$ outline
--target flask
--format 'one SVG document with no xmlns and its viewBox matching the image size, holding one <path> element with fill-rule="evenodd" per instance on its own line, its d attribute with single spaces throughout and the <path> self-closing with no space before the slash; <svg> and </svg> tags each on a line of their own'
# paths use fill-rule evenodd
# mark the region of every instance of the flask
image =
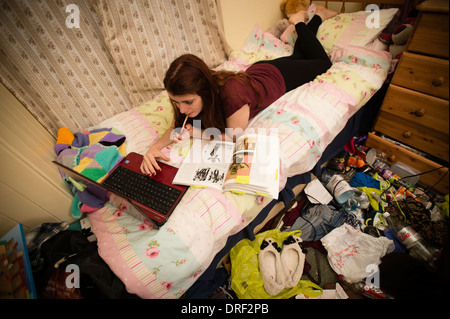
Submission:
<svg viewBox="0 0 450 319">
<path fill-rule="evenodd" d="M 387 221 L 390 225 L 394 227 L 396 231 L 396 236 L 399 240 L 406 248 L 411 256 L 426 263 L 432 268 L 434 268 L 435 255 L 428 246 L 419 234 L 410 226 L 393 217 L 388 213 L 384 213 L 383 216 Z"/>
<path fill-rule="evenodd" d="M 322 173 L 320 178 L 322 183 L 331 194 L 341 206 L 345 203 L 351 200 L 354 194 L 354 188 L 350 186 L 345 177 L 338 171 L 331 169 L 326 168 Z M 356 199 L 349 205 L 356 205 L 359 203 L 354 203 Z"/>
<path fill-rule="evenodd" d="M 326 187 L 334 197 L 339 204 L 341 205 L 347 201 L 352 197 L 354 193 L 353 189 L 349 184 L 344 178 L 342 175 L 333 175 L 329 182 L 326 185 Z"/>
</svg>

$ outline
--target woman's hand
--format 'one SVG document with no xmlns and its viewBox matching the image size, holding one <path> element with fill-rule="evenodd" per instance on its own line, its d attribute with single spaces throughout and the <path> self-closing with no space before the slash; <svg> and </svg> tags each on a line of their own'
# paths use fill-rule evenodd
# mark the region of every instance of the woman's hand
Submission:
<svg viewBox="0 0 450 319">
<path fill-rule="evenodd" d="M 143 157 L 143 160 L 140 168 L 142 172 L 143 173 L 147 175 L 155 175 L 157 170 L 161 172 L 161 169 L 156 159 L 160 158 L 164 160 L 169 161 L 170 159 L 164 155 L 161 151 L 156 148 L 152 146 L 149 149 Z"/>
<path fill-rule="evenodd" d="M 172 130 L 170 137 L 171 141 L 178 143 L 182 142 L 187 139 L 189 139 L 192 135 L 193 137 L 193 126 L 190 124 L 186 124 L 182 130 L 180 135 L 177 131 L 178 130 Z"/>
</svg>

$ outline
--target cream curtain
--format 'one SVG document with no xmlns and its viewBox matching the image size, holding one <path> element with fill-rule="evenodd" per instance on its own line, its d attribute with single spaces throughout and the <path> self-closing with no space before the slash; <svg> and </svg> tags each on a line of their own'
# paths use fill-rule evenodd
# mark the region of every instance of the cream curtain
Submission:
<svg viewBox="0 0 450 319">
<path fill-rule="evenodd" d="M 198 55 L 212 68 L 225 61 L 229 49 L 224 37 L 219 6 L 214 0 L 54 0 L 0 0 L 0 81 L 8 88 L 54 137 L 59 127 L 65 126 L 75 132 L 96 124 L 114 115 L 146 102 L 162 90 L 162 81 L 165 71 L 173 59 L 184 53 L 192 53 Z"/>
</svg>

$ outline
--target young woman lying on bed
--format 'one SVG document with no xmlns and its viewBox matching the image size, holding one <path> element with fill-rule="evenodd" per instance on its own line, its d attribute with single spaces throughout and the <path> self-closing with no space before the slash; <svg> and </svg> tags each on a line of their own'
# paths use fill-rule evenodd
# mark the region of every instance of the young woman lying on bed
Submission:
<svg viewBox="0 0 450 319">
<path fill-rule="evenodd" d="M 322 6 L 317 6 L 317 10 L 310 22 L 306 25 L 307 14 L 303 10 L 290 17 L 290 23 L 294 24 L 298 37 L 294 46 L 293 55 L 272 60 L 260 61 L 250 66 L 245 72 L 213 71 L 199 58 L 190 54 L 183 55 L 173 61 L 166 74 L 164 81 L 165 88 L 174 107 L 174 120 L 171 127 L 161 137 L 145 154 L 141 169 L 144 174 L 154 175 L 160 168 L 156 160 L 158 158 L 169 160 L 160 150 L 175 141 L 179 141 L 188 136 L 193 136 L 195 128 L 190 122 L 182 128 L 182 135 L 175 133 L 174 128 L 183 126 L 185 119 L 189 118 L 191 122 L 196 119 L 200 120 L 201 125 L 200 129 L 213 128 L 222 134 L 223 139 L 233 139 L 233 136 L 226 136 L 230 132 L 243 131 L 249 122 L 256 114 L 270 105 L 284 94 L 312 80 L 318 75 L 323 73 L 331 67 L 331 61 L 316 36 L 317 31 L 322 22 L 338 14 Z M 225 128 L 231 129 L 225 133 Z"/>
</svg>

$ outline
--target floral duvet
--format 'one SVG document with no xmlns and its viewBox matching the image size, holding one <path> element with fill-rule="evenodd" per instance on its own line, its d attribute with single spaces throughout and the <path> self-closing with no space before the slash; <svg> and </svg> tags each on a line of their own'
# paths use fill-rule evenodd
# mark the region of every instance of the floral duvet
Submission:
<svg viewBox="0 0 450 319">
<path fill-rule="evenodd" d="M 157 229 L 137 217 L 132 207 L 113 196 L 106 206 L 87 215 L 97 238 L 99 254 L 126 286 L 128 291 L 142 298 L 178 298 L 190 287 L 208 267 L 216 254 L 223 248 L 228 237 L 242 230 L 270 202 L 271 198 L 217 191 L 211 189 L 190 187 L 166 224 Z M 347 43 L 346 47 L 335 44 L 329 51 L 333 65 L 329 70 L 312 81 L 286 94 L 254 118 L 247 129 L 264 129 L 268 132 L 276 131 L 280 139 L 280 190 L 284 188 L 288 177 L 307 172 L 312 169 L 327 146 L 345 125 L 348 119 L 367 102 L 382 85 L 388 74 L 391 58 L 389 53 Z M 99 123 L 99 127 L 114 127 L 126 136 L 127 152 L 143 153 L 170 125 L 172 113 L 167 94 L 163 92 L 148 103 Z M 291 54 L 292 46 L 282 42 L 256 26 L 240 51 L 234 51 L 220 68 L 232 70 L 244 70 L 253 62 Z M 172 156 L 172 165 L 178 166 L 183 157 L 183 152 L 167 148 L 163 151 L 179 156 Z M 339 35 L 345 26 L 340 26 Z"/>
</svg>

